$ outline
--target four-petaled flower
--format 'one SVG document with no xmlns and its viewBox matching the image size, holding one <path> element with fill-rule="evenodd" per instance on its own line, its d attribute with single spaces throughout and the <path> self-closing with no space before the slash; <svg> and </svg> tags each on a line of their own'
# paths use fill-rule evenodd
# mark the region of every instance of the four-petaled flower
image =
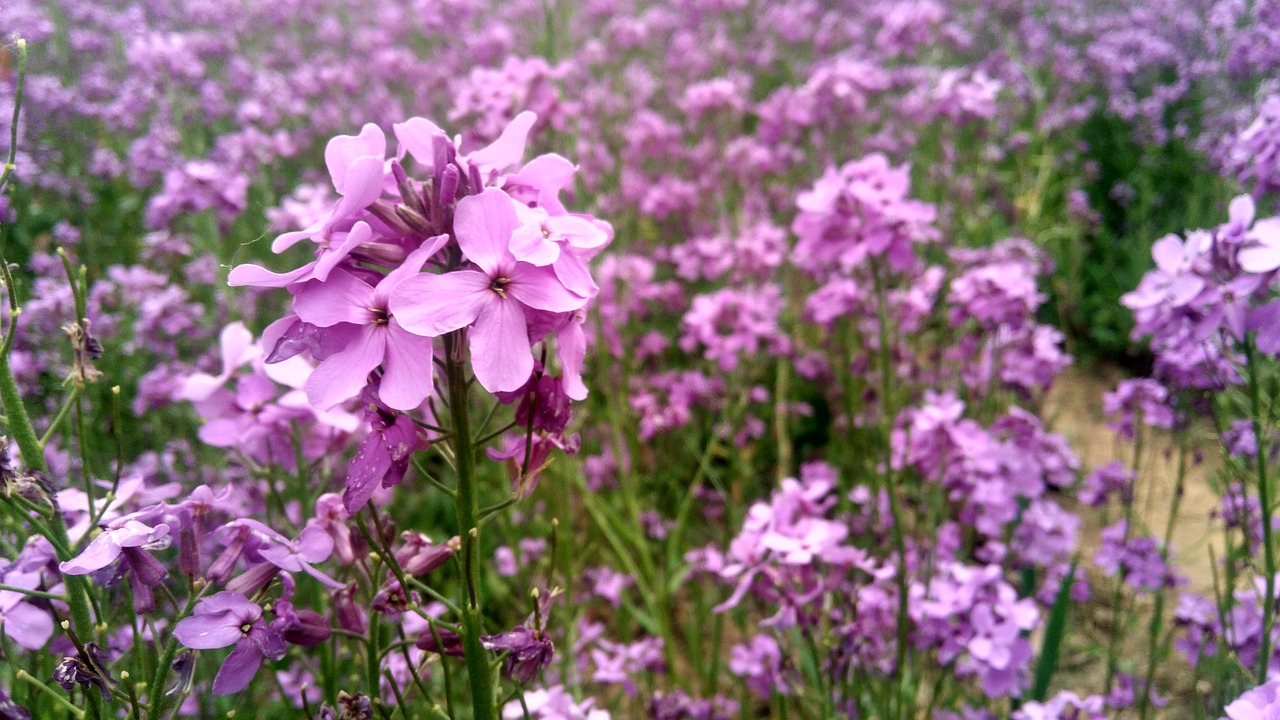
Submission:
<svg viewBox="0 0 1280 720">
<path fill-rule="evenodd" d="M 470 334 L 471 360 L 477 380 L 489 392 L 509 392 L 524 386 L 535 366 L 529 347 L 529 313 L 537 310 L 560 314 L 581 309 L 588 300 L 567 289 L 553 269 L 518 261 L 509 248 L 513 234 L 521 225 L 510 197 L 500 190 L 490 189 L 457 202 L 454 226 L 458 246 L 477 269 L 465 269 L 439 275 L 419 274 L 400 282 L 390 294 L 389 309 L 404 329 L 420 335 L 435 337 L 474 324 Z"/>
<path fill-rule="evenodd" d="M 197 605 L 192 616 L 184 619 L 177 624 L 173 632 L 175 638 L 186 647 L 199 650 L 217 649 L 235 645 L 234 649 L 224 662 L 213 682 L 213 695 L 226 695 L 238 693 L 246 689 L 265 659 L 280 660 L 287 650 L 286 643 L 281 635 L 264 621 L 262 608 L 238 593 L 223 591 L 202 600 Z"/>
</svg>

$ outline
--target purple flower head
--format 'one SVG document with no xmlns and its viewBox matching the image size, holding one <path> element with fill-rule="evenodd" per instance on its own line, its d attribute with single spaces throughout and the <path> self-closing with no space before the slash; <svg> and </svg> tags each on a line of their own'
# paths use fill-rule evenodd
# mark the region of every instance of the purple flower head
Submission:
<svg viewBox="0 0 1280 720">
<path fill-rule="evenodd" d="M 170 527 L 167 523 L 158 523 L 153 527 L 132 517 L 154 514 L 155 508 L 116 520 L 90 543 L 80 555 L 59 565 L 62 572 L 69 575 L 83 575 L 97 572 L 114 565 L 119 559 L 123 558 L 121 570 L 129 570 L 135 612 L 146 613 L 154 609 L 153 588 L 161 584 L 167 576 L 167 570 L 148 552 L 168 548 L 171 542 Z"/>
<path fill-rule="evenodd" d="M 747 686 L 763 699 L 768 699 L 775 693 L 786 695 L 791 689 L 782 673 L 782 652 L 776 640 L 771 635 L 756 635 L 748 644 L 736 644 L 731 650 L 729 669 L 735 675 L 746 678 Z"/>
<path fill-rule="evenodd" d="M 1136 422 L 1139 417 L 1142 423 L 1151 427 L 1172 428 L 1175 420 L 1173 411 L 1169 404 L 1169 390 L 1154 379 L 1130 379 L 1121 381 L 1117 386 L 1115 391 L 1105 393 L 1103 400 L 1104 413 L 1113 414 L 1120 414 L 1120 419 L 1110 424 L 1112 428 L 1123 437 L 1132 439 L 1136 432 Z"/>
<path fill-rule="evenodd" d="M 0 690 L 0 719 L 5 720 L 31 720 L 31 715 L 29 711 L 12 700 L 11 696 Z M 4 221 L 3 216 L 0 216 L 0 222 Z M 0 207 L 0 212 L 4 209 Z"/>
<path fill-rule="evenodd" d="M 466 197 L 456 205 L 454 230 L 461 251 L 477 267 L 438 275 L 421 273 L 399 284 L 390 297 L 389 310 L 407 331 L 432 338 L 473 324 L 470 334 L 471 360 L 477 380 L 489 392 L 512 392 L 524 385 L 535 367 L 529 348 L 528 313 L 539 310 L 558 313 L 580 310 L 588 300 L 569 291 L 553 270 L 518 261 L 509 249 L 512 233 L 520 226 L 510 197 L 498 189 L 488 189 L 479 195 Z"/>
<path fill-rule="evenodd" d="M 518 626 L 506 633 L 481 637 L 482 646 L 487 650 L 507 653 L 503 667 L 505 675 L 517 683 L 526 684 L 532 681 L 541 669 L 550 664 L 554 653 L 554 646 L 543 630 Z"/>
<path fill-rule="evenodd" d="M 293 309 L 302 321 L 321 328 L 332 328 L 341 337 L 334 342 L 345 342 L 344 350 L 325 358 L 307 380 L 306 389 L 311 405 L 326 410 L 358 394 L 366 383 L 368 374 L 382 364 L 384 371 L 379 388 L 379 397 L 390 407 L 400 410 L 413 410 L 431 394 L 434 369 L 431 340 L 402 328 L 401 317 L 388 306 L 393 290 L 420 269 L 445 243 L 447 236 L 440 236 L 429 240 L 407 257 L 404 263 L 373 285 L 345 270 L 337 269 L 324 281 L 313 281 L 303 284 L 295 294 Z"/>
<path fill-rule="evenodd" d="M 287 648 L 284 638 L 264 621 L 262 609 L 238 593 L 224 591 L 199 601 L 192 616 L 180 621 L 173 630 L 174 637 L 186 647 L 199 650 L 216 649 L 235 645 L 235 649 L 226 659 L 214 680 L 213 691 L 215 695 L 237 694 L 248 687 L 264 659 L 279 660 L 284 656 Z"/>
<path fill-rule="evenodd" d="M 109 654 L 95 643 L 88 642 L 83 645 L 83 652 L 77 651 L 76 656 L 66 656 L 55 669 L 53 679 L 69 692 L 79 684 L 87 693 L 90 687 L 97 687 L 104 701 L 110 699 L 110 691 L 116 684 L 108 669 Z"/>
<path fill-rule="evenodd" d="M 345 586 L 312 566 L 327 560 L 333 552 L 333 539 L 319 526 L 308 524 L 296 540 L 290 540 L 261 522 L 253 519 L 237 519 L 228 523 L 217 531 L 227 545 L 224 557 L 231 556 L 231 567 L 242 553 L 252 561 L 266 564 L 264 571 L 268 567 L 292 573 L 305 572 L 331 588 L 341 588 Z M 216 581 L 225 576 L 210 569 L 210 579 Z M 271 579 L 269 574 L 260 581 L 267 582 Z M 225 570 L 229 574 L 230 566 Z"/>
<path fill-rule="evenodd" d="M 1010 716 L 1015 720 L 1102 720 L 1106 718 L 1104 697 L 1094 695 L 1082 699 L 1075 693 L 1068 691 L 1062 691 L 1044 703 L 1036 702 L 1027 702 Z"/>
</svg>

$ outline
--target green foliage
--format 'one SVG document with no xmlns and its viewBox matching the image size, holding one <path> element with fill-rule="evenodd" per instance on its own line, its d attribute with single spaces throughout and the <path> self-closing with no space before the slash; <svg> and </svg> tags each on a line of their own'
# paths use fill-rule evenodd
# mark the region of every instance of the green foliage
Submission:
<svg viewBox="0 0 1280 720">
<path fill-rule="evenodd" d="M 1152 263 L 1150 253 L 1153 242 L 1167 234 L 1216 225 L 1225 214 L 1226 202 L 1238 189 L 1212 170 L 1206 157 L 1183 139 L 1173 139 L 1163 145 L 1139 142 L 1132 124 L 1110 114 L 1097 112 L 1084 123 L 1081 134 L 1085 149 L 1081 159 L 1090 207 L 1100 215 L 1100 222 L 1080 238 L 1079 248 L 1054 248 L 1060 282 L 1054 284 L 1046 312 L 1062 321 L 1062 330 L 1072 339 L 1074 353 L 1087 358 L 1104 359 L 1139 368 L 1150 361 L 1130 340 L 1132 321 L 1130 312 L 1118 303 L 1121 296 L 1136 286 Z"/>
</svg>

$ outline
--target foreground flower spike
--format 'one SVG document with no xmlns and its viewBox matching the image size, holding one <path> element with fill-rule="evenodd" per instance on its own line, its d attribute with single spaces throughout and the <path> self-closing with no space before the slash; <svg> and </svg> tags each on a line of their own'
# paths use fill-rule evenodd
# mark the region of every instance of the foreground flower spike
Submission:
<svg viewBox="0 0 1280 720">
<path fill-rule="evenodd" d="M 489 392 L 511 392 L 523 386 L 533 372 L 534 360 L 529 350 L 528 313 L 539 310 L 554 313 L 570 312 L 583 308 L 588 300 L 568 290 L 552 269 L 518 261 L 509 249 L 513 234 L 520 226 L 511 198 L 500 190 L 490 189 L 459 201 L 455 214 L 455 237 L 465 256 L 479 268 L 457 271 L 440 275 L 419 274 L 402 282 L 392 292 L 388 308 L 406 330 L 432 338 L 474 324 L 470 337 L 471 360 L 477 380 Z"/>
<path fill-rule="evenodd" d="M 217 649 L 235 645 L 234 649 L 224 662 L 213 683 L 213 693 L 218 696 L 238 693 L 247 688 L 265 659 L 280 660 L 288 649 L 284 638 L 264 621 L 262 608 L 238 593 L 223 591 L 202 600 L 196 606 L 193 615 L 179 622 L 173 632 L 175 638 L 186 647 L 199 650 Z"/>
</svg>

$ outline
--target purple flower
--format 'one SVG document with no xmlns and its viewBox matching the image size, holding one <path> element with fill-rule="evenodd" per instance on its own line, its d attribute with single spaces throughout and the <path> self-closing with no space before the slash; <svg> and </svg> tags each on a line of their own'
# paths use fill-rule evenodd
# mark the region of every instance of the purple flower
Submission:
<svg viewBox="0 0 1280 720">
<path fill-rule="evenodd" d="M 1044 703 L 1034 702 L 1026 702 L 1010 716 L 1015 720 L 1103 720 L 1106 716 L 1104 709 L 1104 699 L 1100 696 L 1092 696 L 1082 699 L 1075 693 L 1068 691 L 1062 691 Z"/>
<path fill-rule="evenodd" d="M 153 588 L 161 584 L 167 576 L 167 570 L 147 552 L 167 548 L 171 542 L 169 524 L 159 523 L 152 526 L 132 518 L 154 514 L 155 507 L 133 515 L 117 519 L 91 542 L 80 555 L 62 563 L 59 568 L 67 575 L 83 575 L 102 570 L 122 558 L 129 571 L 135 612 L 146 613 L 154 609 Z"/>
<path fill-rule="evenodd" d="M 30 650 L 38 650 L 44 647 L 51 636 L 54 628 L 53 620 L 49 613 L 25 602 L 26 596 L 18 592 L 0 589 L 0 622 L 5 634 L 21 647 Z M 40 572 L 22 572 L 15 570 L 3 575 L 3 584 L 30 590 L 36 590 L 40 584 Z"/>
<path fill-rule="evenodd" d="M 389 299 L 393 290 L 422 267 L 446 242 L 448 236 L 439 236 L 429 240 L 407 257 L 402 265 L 387 275 L 374 286 L 343 269 L 335 269 L 324 282 L 314 281 L 304 284 L 295 295 L 294 310 L 302 321 L 321 328 L 335 328 L 345 342 L 344 350 L 325 358 L 307 380 L 306 387 L 309 401 L 318 408 L 327 409 L 358 394 L 366 383 L 368 374 L 381 364 L 385 367 L 379 390 L 381 400 L 394 409 L 409 410 L 416 408 L 431 394 L 434 368 L 431 340 L 403 328 L 397 313 L 389 309 Z"/>
<path fill-rule="evenodd" d="M 199 650 L 216 649 L 235 645 L 235 649 L 226 659 L 214 680 L 213 691 L 214 695 L 227 695 L 242 692 L 249 684 L 265 659 L 277 660 L 283 657 L 287 649 L 284 638 L 264 621 L 262 609 L 238 593 L 224 591 L 199 601 L 192 616 L 181 620 L 173 630 L 174 637 L 186 647 Z"/>
<path fill-rule="evenodd" d="M 385 170 L 386 141 L 384 132 L 373 123 L 364 125 L 359 136 L 338 136 L 331 139 L 326 147 L 325 160 L 335 189 L 341 197 L 328 217 L 303 230 L 283 234 L 273 241 L 272 252 L 280 253 L 301 240 L 321 235 L 327 238 L 334 227 L 358 214 L 382 195 Z"/>
<path fill-rule="evenodd" d="M 252 559 L 266 561 L 250 569 L 262 568 L 266 574 L 254 581 L 264 583 L 270 581 L 272 573 L 277 569 L 292 573 L 305 572 L 331 588 L 338 589 L 346 587 L 312 566 L 327 560 L 333 552 L 334 541 L 319 524 L 308 524 L 296 540 L 290 540 L 258 520 L 245 518 L 231 521 L 218 530 L 228 548 L 208 572 L 209 579 L 216 582 L 228 576 L 236 561 L 247 551 Z M 241 583 L 244 590 L 250 587 Z"/>
<path fill-rule="evenodd" d="M 477 380 L 490 392 L 515 391 L 526 383 L 535 365 L 529 349 L 529 314 L 537 310 L 560 313 L 581 309 L 588 300 L 568 290 L 552 269 L 518 261 L 509 249 L 512 234 L 520 226 L 510 197 L 500 190 L 491 189 L 459 201 L 455 213 L 455 236 L 464 254 L 478 269 L 457 271 L 439 275 L 419 274 L 402 282 L 391 295 L 389 309 L 406 330 L 431 338 L 471 325 L 470 342 L 472 363 Z"/>
<path fill-rule="evenodd" d="M 522 685 L 532 681 L 540 670 L 550 664 L 554 651 L 554 646 L 544 631 L 518 626 L 510 631 L 496 635 L 480 637 L 483 647 L 488 650 L 508 653 L 504 661 L 504 671 L 507 677 Z"/>
<path fill-rule="evenodd" d="M 1225 707 L 1226 718 L 1233 720 L 1270 720 L 1276 717 L 1280 710 L 1280 680 L 1271 680 L 1266 683 L 1246 692 L 1233 702 Z"/>
<path fill-rule="evenodd" d="M 365 416 L 370 425 L 370 430 L 350 462 L 342 501 L 347 513 L 354 515 L 367 503 L 379 487 L 392 487 L 403 479 L 414 451 L 427 449 L 426 433 L 415 424 L 410 416 L 396 412 L 378 400 L 370 385 L 361 394 L 366 409 Z M 412 336 L 417 340 L 426 342 L 429 350 L 430 340 Z"/>
<path fill-rule="evenodd" d="M 4 692 L 0 690 L 0 720 L 31 720 L 30 712 L 25 708 L 18 705 Z M 0 215 L 0 221 L 4 221 L 1 213 Z M 4 210 L 3 206 L 0 206 L 0 211 Z"/>
<path fill-rule="evenodd" d="M 732 647 L 729 668 L 733 674 L 746 679 L 747 686 L 763 699 L 769 699 L 774 693 L 785 694 L 791 689 L 782 674 L 782 652 L 776 640 L 768 635 L 761 634 L 752 638 L 749 644 L 737 644 Z"/>
</svg>

